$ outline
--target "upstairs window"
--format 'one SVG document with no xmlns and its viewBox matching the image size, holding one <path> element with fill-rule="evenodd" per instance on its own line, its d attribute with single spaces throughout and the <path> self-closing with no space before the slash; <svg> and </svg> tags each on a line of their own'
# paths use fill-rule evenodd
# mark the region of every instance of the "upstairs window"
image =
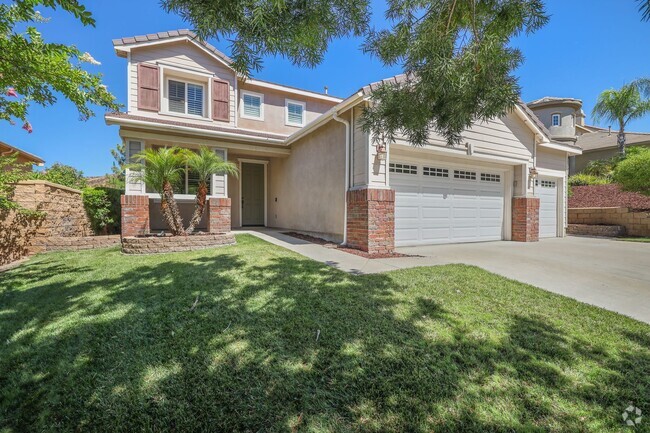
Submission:
<svg viewBox="0 0 650 433">
<path fill-rule="evenodd" d="M 244 118 L 259 120 L 263 120 L 264 116 L 263 103 L 263 95 L 261 94 L 245 91 L 247 92 L 242 92 L 242 111 L 241 116 Z"/>
<path fill-rule="evenodd" d="M 552 114 L 552 120 L 551 125 L 554 126 L 560 126 L 561 124 L 561 118 L 560 114 L 559 114 L 555 113 L 557 114 Z"/>
<path fill-rule="evenodd" d="M 297 101 L 286 100 L 285 105 L 286 116 L 285 121 L 287 125 L 294 126 L 304 126 L 305 122 L 305 103 Z"/>
<path fill-rule="evenodd" d="M 189 83 L 173 80 L 168 80 L 168 86 L 169 112 L 185 114 L 204 117 L 204 86 L 197 84 Z"/>
</svg>

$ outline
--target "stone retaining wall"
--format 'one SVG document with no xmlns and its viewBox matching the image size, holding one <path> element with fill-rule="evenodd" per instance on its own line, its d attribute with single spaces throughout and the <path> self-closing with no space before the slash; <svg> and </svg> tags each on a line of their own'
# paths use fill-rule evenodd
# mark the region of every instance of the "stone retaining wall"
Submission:
<svg viewBox="0 0 650 433">
<path fill-rule="evenodd" d="M 219 234 L 199 234 L 187 236 L 164 236 L 122 237 L 122 252 L 126 254 L 151 254 L 199 250 L 214 247 L 235 244 L 236 240 L 232 233 L 223 233 Z"/>
<path fill-rule="evenodd" d="M 625 235 L 626 231 L 624 226 L 616 225 L 599 225 L 577 224 L 569 224 L 567 228 L 567 234 L 571 235 L 588 236 L 617 237 Z"/>
<path fill-rule="evenodd" d="M 41 247 L 45 252 L 56 251 L 75 251 L 99 248 L 104 248 L 119 245 L 121 240 L 121 235 L 109 235 L 107 236 L 95 236 L 73 237 L 52 237 L 37 241 L 36 246 Z"/>
<path fill-rule="evenodd" d="M 106 244 L 115 245 L 114 239 L 99 240 L 112 237 L 97 236 L 97 240 L 90 241 L 85 239 L 93 234 L 90 223 L 85 211 L 81 195 L 81 191 L 42 180 L 28 180 L 17 183 L 11 199 L 24 209 L 40 212 L 42 216 L 38 217 L 27 215 L 12 210 L 0 212 L 0 264 L 6 264 L 31 254 L 48 251 L 64 249 L 61 240 L 65 238 L 74 239 L 66 249 L 81 249 L 76 247 L 83 243 L 85 247 L 103 246 Z"/>
<path fill-rule="evenodd" d="M 624 207 L 614 207 L 610 208 L 570 208 L 568 211 L 568 224 L 575 224 L 598 225 L 617 225 L 624 226 L 628 235 L 646 237 L 650 236 L 650 211 L 637 211 Z"/>
</svg>

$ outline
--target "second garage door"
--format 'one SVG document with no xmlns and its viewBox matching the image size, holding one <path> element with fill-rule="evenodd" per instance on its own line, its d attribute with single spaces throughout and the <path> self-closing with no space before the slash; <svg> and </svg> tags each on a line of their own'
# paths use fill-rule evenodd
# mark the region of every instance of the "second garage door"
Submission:
<svg viewBox="0 0 650 433">
<path fill-rule="evenodd" d="M 390 184 L 396 190 L 395 209 L 395 233 L 397 246 L 450 243 L 489 241 L 502 239 L 504 207 L 504 176 L 497 170 L 493 171 L 482 169 L 446 167 L 434 164 L 426 165 L 415 165 L 403 163 L 390 163 Z"/>
<path fill-rule="evenodd" d="M 541 178 L 536 181 L 536 188 L 535 195 L 540 198 L 539 225 L 539 238 L 557 237 L 558 192 L 558 182 L 557 178 Z"/>
</svg>

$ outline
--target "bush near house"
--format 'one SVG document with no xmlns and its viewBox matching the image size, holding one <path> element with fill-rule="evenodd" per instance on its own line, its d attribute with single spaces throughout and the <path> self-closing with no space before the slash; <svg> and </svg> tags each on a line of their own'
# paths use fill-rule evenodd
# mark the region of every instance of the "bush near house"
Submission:
<svg viewBox="0 0 650 433">
<path fill-rule="evenodd" d="M 624 190 L 639 192 L 650 196 L 650 149 L 639 150 L 630 155 L 626 158 L 618 163 L 614 171 L 613 177 L 614 181 L 620 184 Z"/>
<path fill-rule="evenodd" d="M 87 186 L 86 180 L 82 171 L 71 166 L 59 163 L 55 163 L 43 172 L 36 172 L 32 173 L 32 179 L 44 180 L 61 185 L 80 190 Z"/>
<path fill-rule="evenodd" d="M 568 182 L 569 186 L 577 186 L 598 185 L 602 185 L 612 183 L 608 178 L 596 176 L 590 174 L 580 173 L 569 177 Z"/>
<path fill-rule="evenodd" d="M 85 210 L 91 223 L 92 228 L 94 233 L 103 235 L 112 234 L 120 233 L 120 197 L 121 191 L 113 188 L 101 187 L 87 187 L 82 190 L 82 198 Z"/>
</svg>

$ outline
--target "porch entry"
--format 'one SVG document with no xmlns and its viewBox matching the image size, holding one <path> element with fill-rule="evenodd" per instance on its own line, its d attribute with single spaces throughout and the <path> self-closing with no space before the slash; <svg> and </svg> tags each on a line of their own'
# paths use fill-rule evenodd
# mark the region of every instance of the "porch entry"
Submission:
<svg viewBox="0 0 650 433">
<path fill-rule="evenodd" d="M 242 226 L 265 226 L 265 165 L 261 163 L 241 162 L 241 204 Z"/>
</svg>

